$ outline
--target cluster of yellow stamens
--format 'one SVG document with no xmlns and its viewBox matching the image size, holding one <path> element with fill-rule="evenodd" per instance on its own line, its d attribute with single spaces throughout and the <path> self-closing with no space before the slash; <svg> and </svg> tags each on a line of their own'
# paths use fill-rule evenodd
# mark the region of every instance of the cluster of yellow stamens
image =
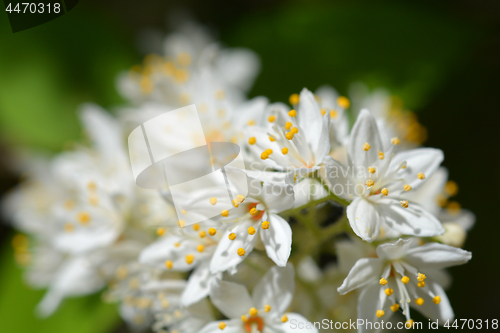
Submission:
<svg viewBox="0 0 500 333">
<path fill-rule="evenodd" d="M 369 151 L 371 149 L 371 145 L 367 142 L 365 144 L 364 142 L 362 149 L 365 151 Z"/>
<path fill-rule="evenodd" d="M 263 152 L 261 154 L 261 159 L 265 160 L 265 159 L 269 158 L 269 157 L 273 152 L 273 150 L 269 148 L 267 149 Z"/>
<path fill-rule="evenodd" d="M 400 201 L 402 207 L 404 208 L 408 208 L 409 204 L 410 203 L 406 200 L 401 200 L 403 201 Z"/>
</svg>

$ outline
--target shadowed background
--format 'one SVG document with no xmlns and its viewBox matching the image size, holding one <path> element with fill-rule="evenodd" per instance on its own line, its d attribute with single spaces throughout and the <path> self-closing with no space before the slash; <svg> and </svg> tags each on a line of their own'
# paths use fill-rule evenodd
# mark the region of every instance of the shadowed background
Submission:
<svg viewBox="0 0 500 333">
<path fill-rule="evenodd" d="M 343 94 L 347 94 L 350 82 L 362 81 L 371 88 L 384 87 L 403 100 L 405 107 L 417 113 L 422 124 L 427 127 L 429 135 L 426 145 L 443 149 L 450 177 L 461 186 L 457 200 L 477 214 L 477 222 L 464 247 L 474 253 L 470 264 L 450 269 L 455 281 L 448 294 L 458 319 L 498 319 L 498 302 L 500 291 L 496 284 L 499 271 L 495 261 L 500 253 L 497 238 L 500 233 L 498 210 L 500 179 L 498 172 L 499 121 L 498 98 L 500 94 L 500 1 L 467 1 L 380 1 L 376 3 L 366 0 L 324 1 L 164 1 L 82 0 L 73 10 L 51 22 L 16 34 L 11 33 L 6 14 L 0 14 L 0 189 L 3 193 L 16 184 L 19 176 L 7 167 L 14 149 L 21 147 L 53 152 L 61 151 L 67 142 L 78 140 L 81 135 L 75 111 L 81 103 L 92 101 L 110 109 L 124 103 L 115 90 L 115 75 L 142 61 L 139 45 L 145 44 L 140 31 L 151 28 L 167 34 L 173 13 L 188 12 L 197 20 L 209 26 L 225 45 L 247 47 L 257 52 L 262 59 L 262 69 L 250 96 L 264 95 L 275 101 L 286 101 L 289 95 L 305 87 L 314 90 L 320 85 L 330 84 Z M 73 332 L 127 332 L 113 305 L 102 304 L 98 295 L 67 300 L 55 315 L 46 320 L 36 319 L 32 311 L 44 292 L 32 290 L 23 284 L 20 268 L 16 266 L 10 244 L 14 231 L 2 222 L 0 229 L 0 332 Z"/>
</svg>

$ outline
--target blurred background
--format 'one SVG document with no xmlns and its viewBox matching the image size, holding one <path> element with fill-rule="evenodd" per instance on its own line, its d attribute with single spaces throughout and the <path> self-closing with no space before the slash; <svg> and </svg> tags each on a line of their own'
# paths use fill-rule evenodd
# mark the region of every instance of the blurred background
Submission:
<svg viewBox="0 0 500 333">
<path fill-rule="evenodd" d="M 115 90 L 116 74 L 142 61 L 144 46 L 143 30 L 154 30 L 164 33 L 171 31 L 174 13 L 184 12 L 206 25 L 228 46 L 249 47 L 261 56 L 262 70 L 250 96 L 264 95 L 275 101 L 286 101 L 289 95 L 307 86 L 311 90 L 328 83 L 345 95 L 351 82 L 362 81 L 371 88 L 385 87 L 401 100 L 406 108 L 416 112 L 420 122 L 429 130 L 426 145 L 443 149 L 450 177 L 461 186 L 457 200 L 477 215 L 477 222 L 464 247 L 474 253 L 470 264 L 451 269 L 455 281 L 449 294 L 457 319 L 500 319 L 497 305 L 500 294 L 497 284 L 499 273 L 497 259 L 500 254 L 497 238 L 500 233 L 498 210 L 500 179 L 496 170 L 500 161 L 499 156 L 500 36 L 500 2 L 491 0 L 415 1 L 382 1 L 356 0 L 334 1 L 271 1 L 267 0 L 222 1 L 184 1 L 81 0 L 73 10 L 55 20 L 34 28 L 12 34 L 5 12 L 0 15 L 0 187 L 2 195 L 20 179 L 9 167 L 13 152 L 20 148 L 56 152 L 81 136 L 75 112 L 80 103 L 92 101 L 112 110 L 124 102 Z M 55 315 L 45 320 L 37 319 L 32 311 L 44 292 L 32 290 L 22 282 L 22 269 L 16 265 L 11 244 L 14 232 L 3 220 L 0 226 L 0 333 L 63 332 L 127 332 L 113 305 L 103 304 L 99 295 L 67 300 Z"/>
</svg>

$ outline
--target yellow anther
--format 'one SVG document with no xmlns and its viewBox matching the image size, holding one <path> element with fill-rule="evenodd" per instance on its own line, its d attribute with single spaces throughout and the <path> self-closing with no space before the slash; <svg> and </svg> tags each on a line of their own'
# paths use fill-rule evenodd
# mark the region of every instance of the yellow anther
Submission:
<svg viewBox="0 0 500 333">
<path fill-rule="evenodd" d="M 234 233 L 230 233 L 228 236 L 229 239 L 231 240 L 235 240 L 236 236 L 236 234 Z"/>
<path fill-rule="evenodd" d="M 368 188 L 370 188 L 374 185 L 374 181 L 369 179 L 368 179 L 365 184 Z"/>
<path fill-rule="evenodd" d="M 210 204 L 213 205 L 217 204 L 217 198 L 216 197 L 212 197 L 211 199 L 210 197 Z"/>
<path fill-rule="evenodd" d="M 182 243 L 178 242 L 174 244 L 175 247 L 179 247 L 182 245 L 180 244 Z"/>
<path fill-rule="evenodd" d="M 424 299 L 422 298 L 417 298 L 415 301 L 416 304 L 420 306 L 424 304 Z"/>
<path fill-rule="evenodd" d="M 285 125 L 285 129 L 288 130 L 292 127 L 293 123 L 292 125 L 292 122 L 286 122 Z"/>
<path fill-rule="evenodd" d="M 185 225 L 185 220 L 181 219 L 182 220 L 178 220 L 178 223 L 179 227 L 183 228 Z"/>
<path fill-rule="evenodd" d="M 381 160 L 385 159 L 384 158 L 384 153 L 380 151 L 378 151 L 378 158 Z"/>
<path fill-rule="evenodd" d="M 320 110 L 320 111 L 323 117 L 326 113 L 327 111 L 327 110 L 323 108 Z"/>
<path fill-rule="evenodd" d="M 248 143 L 251 145 L 254 145 L 256 143 L 256 139 L 255 137 L 251 137 L 248 139 Z"/>
<path fill-rule="evenodd" d="M 182 214 L 187 215 L 188 213 L 186 210 L 182 209 L 181 212 Z"/>
<path fill-rule="evenodd" d="M 68 210 L 72 210 L 74 208 L 75 204 L 73 200 L 68 199 L 68 200 L 65 201 L 63 205 L 64 205 L 64 208 Z"/>
<path fill-rule="evenodd" d="M 240 194 L 238 196 L 237 194 L 237 199 L 239 203 L 243 203 L 245 199 L 245 196 L 244 196 Z"/>
<path fill-rule="evenodd" d="M 210 236 L 214 236 L 216 233 L 217 232 L 215 228 L 209 228 L 208 232 Z"/>
<path fill-rule="evenodd" d="M 297 134 L 299 131 L 297 127 L 293 127 L 290 131 L 295 134 Z"/>
<path fill-rule="evenodd" d="M 192 264 L 194 260 L 194 255 L 190 254 L 186 255 L 185 259 L 187 264 Z"/>
<path fill-rule="evenodd" d="M 413 188 L 408 184 L 405 184 L 407 185 L 404 185 L 404 189 L 405 191 L 409 191 Z"/>
<path fill-rule="evenodd" d="M 91 217 L 89 213 L 85 212 L 81 212 L 77 214 L 77 221 L 82 225 L 87 225 L 90 223 Z"/>
<path fill-rule="evenodd" d="M 338 112 L 336 110 L 332 110 L 328 113 L 330 113 L 330 118 L 332 118 L 332 119 L 337 117 L 338 116 Z"/>
<path fill-rule="evenodd" d="M 291 105 L 295 105 L 299 103 L 300 98 L 299 94 L 295 93 L 291 95 L 290 94 L 289 101 Z"/>
<path fill-rule="evenodd" d="M 234 207 L 237 208 L 239 207 L 239 203 L 237 199 L 233 199 L 233 201 L 232 202 Z"/>
<path fill-rule="evenodd" d="M 410 203 L 406 200 L 401 200 L 403 201 L 400 201 L 402 207 L 404 208 L 408 208 L 409 204 Z"/>
<path fill-rule="evenodd" d="M 389 192 L 387 188 L 383 188 L 381 191 L 381 193 L 385 196 L 387 196 Z"/>
<path fill-rule="evenodd" d="M 385 312 L 382 310 L 377 310 L 376 315 L 379 319 L 380 318 L 383 316 L 384 316 Z"/>
<path fill-rule="evenodd" d="M 249 235 L 254 235 L 256 232 L 255 228 L 251 226 L 251 227 L 248 228 L 247 231 Z"/>
<path fill-rule="evenodd" d="M 206 236 L 206 231 L 199 231 L 199 237 L 201 238 L 205 238 Z"/>
<path fill-rule="evenodd" d="M 255 307 L 251 307 L 253 308 L 250 308 L 249 313 L 251 317 L 255 317 L 258 313 L 258 311 Z"/>
<path fill-rule="evenodd" d="M 97 186 L 95 182 L 91 181 L 87 184 L 87 189 L 90 191 L 95 191 L 97 188 Z"/>
<path fill-rule="evenodd" d="M 264 310 L 266 313 L 270 311 L 271 310 L 271 306 L 269 305 L 265 305 L 264 308 Z"/>
<path fill-rule="evenodd" d="M 381 278 L 379 281 L 379 283 L 383 286 L 384 286 L 388 283 L 386 279 L 385 278 Z"/>
<path fill-rule="evenodd" d="M 368 172 L 372 174 L 374 174 L 376 171 L 377 170 L 373 167 L 368 167 Z"/>
<path fill-rule="evenodd" d="M 456 182 L 450 180 L 450 181 L 447 182 L 444 188 L 445 193 L 449 195 L 450 196 L 455 196 L 458 192 L 458 186 Z"/>
<path fill-rule="evenodd" d="M 387 288 L 385 289 L 385 293 L 387 296 L 391 296 L 393 293 L 393 289 L 389 288 Z"/>
<path fill-rule="evenodd" d="M 401 280 L 403 284 L 407 284 L 410 280 L 411 279 L 407 276 L 403 276 Z"/>
<path fill-rule="evenodd" d="M 97 206 L 99 203 L 99 198 L 97 196 L 93 195 L 89 197 L 89 203 L 95 206 Z"/>
<path fill-rule="evenodd" d="M 284 314 L 281 318 L 281 322 L 284 323 L 288 321 L 288 317 L 285 315 Z"/>
<path fill-rule="evenodd" d="M 264 151 L 269 155 L 271 155 L 273 152 L 273 150 L 269 148 Z"/>
<path fill-rule="evenodd" d="M 247 123 L 248 126 L 254 126 L 255 125 L 255 121 L 253 120 L 249 120 Z"/>
<path fill-rule="evenodd" d="M 171 260 L 167 260 L 166 262 L 165 260 L 165 267 L 168 269 L 172 269 L 173 267 L 173 262 Z"/>
<path fill-rule="evenodd" d="M 441 300 L 440 296 L 435 296 L 433 299 L 433 303 L 437 305 L 438 304 L 442 301 Z"/>
<path fill-rule="evenodd" d="M 417 177 L 422 180 L 425 179 L 425 174 L 423 173 L 419 173 L 418 172 Z"/>
<path fill-rule="evenodd" d="M 276 119 L 277 118 L 273 115 L 272 115 L 268 117 L 268 121 L 270 122 L 274 122 Z"/>
<path fill-rule="evenodd" d="M 229 211 L 227 210 L 222 210 L 221 215 L 224 217 L 228 217 L 229 213 Z"/>
<path fill-rule="evenodd" d="M 288 154 L 288 148 L 284 147 L 281 151 L 283 155 L 284 155 Z"/>
<path fill-rule="evenodd" d="M 390 307 L 393 312 L 396 312 L 399 308 L 400 307 L 398 303 L 396 303 L 394 304 Z"/>
<path fill-rule="evenodd" d="M 412 320 L 414 319 L 409 319 L 411 320 L 406 321 L 405 325 L 407 329 L 408 328 L 413 328 L 414 321 Z"/>
<path fill-rule="evenodd" d="M 391 139 L 391 143 L 395 145 L 399 145 L 400 143 L 400 139 L 396 137 L 395 137 Z"/>
<path fill-rule="evenodd" d="M 200 225 L 198 224 L 194 224 L 193 227 L 194 230 L 197 231 L 200 229 Z"/>
<path fill-rule="evenodd" d="M 297 113 L 297 112 L 293 109 L 289 111 L 288 114 L 290 117 L 296 117 Z"/>
<path fill-rule="evenodd" d="M 263 221 L 261 225 L 262 229 L 269 229 L 269 222 L 267 221 Z"/>
<path fill-rule="evenodd" d="M 226 328 L 226 324 L 224 322 L 220 322 L 218 326 L 220 330 L 224 330 Z"/>
<path fill-rule="evenodd" d="M 269 136 L 269 140 L 272 142 L 276 141 L 274 140 L 276 139 L 272 136 Z"/>
<path fill-rule="evenodd" d="M 285 136 L 288 140 L 292 140 L 294 136 L 294 133 L 293 132 L 289 132 L 285 134 Z"/>
<path fill-rule="evenodd" d="M 337 99 L 337 104 L 343 108 L 345 109 L 350 107 L 350 101 L 347 97 L 343 96 L 339 96 Z"/>
<path fill-rule="evenodd" d="M 418 281 L 417 286 L 421 288 L 425 287 L 425 281 L 420 281 L 422 282 L 419 282 Z"/>
<path fill-rule="evenodd" d="M 164 235 L 165 231 L 165 229 L 160 227 L 160 228 L 157 229 L 157 235 L 160 236 Z"/>
<path fill-rule="evenodd" d="M 217 90 L 219 91 L 216 91 L 215 95 L 216 99 L 221 100 L 225 98 L 225 92 L 221 90 Z"/>
<path fill-rule="evenodd" d="M 201 253 L 202 251 L 203 253 L 205 249 L 204 245 L 201 244 L 197 246 L 197 251 Z"/>
<path fill-rule="evenodd" d="M 459 213 L 460 213 L 461 209 L 461 205 L 457 202 L 455 201 L 451 201 L 446 204 L 446 206 L 447 212 L 451 215 L 455 215 Z"/>
<path fill-rule="evenodd" d="M 65 232 L 70 233 L 74 231 L 75 227 L 72 223 L 66 223 L 63 228 Z"/>
<path fill-rule="evenodd" d="M 262 152 L 260 157 L 261 157 L 262 160 L 266 160 L 269 156 L 265 151 L 263 152 Z"/>
<path fill-rule="evenodd" d="M 254 207 L 252 209 L 251 208 L 249 212 L 250 214 L 250 215 L 254 216 L 258 214 L 258 210 Z"/>
<path fill-rule="evenodd" d="M 247 322 L 248 321 L 248 317 L 246 315 L 242 315 L 241 317 L 241 321 L 243 322 Z"/>
<path fill-rule="evenodd" d="M 245 250 L 243 248 L 239 248 L 237 251 L 237 254 L 240 256 L 244 256 L 245 254 Z"/>
<path fill-rule="evenodd" d="M 423 282 L 426 278 L 426 275 L 422 274 L 423 273 L 418 273 L 417 275 L 417 279 L 419 282 Z"/>
<path fill-rule="evenodd" d="M 362 149 L 365 151 L 369 151 L 371 148 L 370 144 L 367 142 L 363 144 Z"/>
<path fill-rule="evenodd" d="M 121 280 L 125 279 L 128 275 L 128 268 L 125 266 L 121 266 L 116 270 L 115 275 L 117 279 Z"/>
</svg>

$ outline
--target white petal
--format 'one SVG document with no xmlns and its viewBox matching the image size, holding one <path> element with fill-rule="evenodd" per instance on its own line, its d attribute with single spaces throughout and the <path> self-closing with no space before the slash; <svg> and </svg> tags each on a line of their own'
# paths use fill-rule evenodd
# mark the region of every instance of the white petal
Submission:
<svg viewBox="0 0 500 333">
<path fill-rule="evenodd" d="M 382 276 L 383 265 L 383 261 L 377 258 L 362 258 L 356 262 L 343 282 L 343 284 L 337 289 L 340 294 L 345 294 L 352 290 L 357 289 L 375 282 Z"/>
<path fill-rule="evenodd" d="M 358 304 L 357 309 L 358 315 L 358 319 L 362 319 L 366 322 L 374 323 L 383 320 L 387 323 L 394 312 L 387 308 L 382 309 L 380 302 L 380 286 L 368 286 L 362 290 L 358 298 Z M 375 329 L 368 329 L 371 327 L 367 324 L 358 326 L 359 333 L 375 332 Z M 384 310 L 385 313 L 383 317 L 379 318 L 376 315 L 377 310 Z"/>
<path fill-rule="evenodd" d="M 327 112 L 323 117 L 322 124 L 320 132 L 319 140 L 315 149 L 313 146 L 313 152 L 315 156 L 315 160 L 316 164 L 322 163 L 323 159 L 329 154 L 330 150 L 330 140 L 329 135 L 330 121 L 330 117 Z"/>
<path fill-rule="evenodd" d="M 416 246 L 416 239 L 400 239 L 394 243 L 389 243 L 383 244 L 378 246 L 376 250 L 378 257 L 389 260 L 395 260 L 404 257 L 411 248 Z"/>
<path fill-rule="evenodd" d="M 351 161 L 354 166 L 367 166 L 372 161 L 378 161 L 378 151 L 384 151 L 383 145 L 380 136 L 378 127 L 375 119 L 368 110 L 364 109 L 360 113 L 354 125 L 350 136 L 350 140 L 348 146 L 348 154 Z M 371 147 L 369 151 L 364 151 L 363 147 L 365 143 L 368 143 Z"/>
<path fill-rule="evenodd" d="M 212 274 L 209 269 L 210 261 L 204 261 L 195 269 L 189 277 L 186 288 L 182 294 L 181 299 L 182 305 L 186 307 L 196 303 L 208 295 L 210 291 L 210 287 L 211 283 L 214 279 L 222 279 L 222 273 Z"/>
<path fill-rule="evenodd" d="M 254 306 L 247 290 L 245 286 L 236 283 L 218 280 L 214 280 L 211 285 L 210 299 L 215 306 L 228 318 L 236 318 L 240 319 L 241 315 L 246 314 L 250 308 Z"/>
<path fill-rule="evenodd" d="M 347 208 L 347 217 L 354 232 L 365 241 L 370 242 L 377 238 L 380 232 L 380 216 L 373 203 L 367 200 L 363 197 L 357 197 Z"/>
<path fill-rule="evenodd" d="M 441 298 L 441 302 L 436 305 L 425 291 L 418 288 L 417 292 L 424 300 L 424 304 L 420 306 L 412 302 L 410 305 L 425 316 L 433 321 L 439 320 L 440 325 L 448 320 L 454 320 L 454 313 L 447 296 L 445 292 L 441 286 L 435 282 L 426 280 L 426 287 L 424 288 L 429 288 L 433 293 Z"/>
<path fill-rule="evenodd" d="M 279 325 L 273 325 L 272 329 L 274 329 L 273 332 L 278 333 L 298 333 L 296 332 L 305 333 L 315 333 L 319 332 L 308 319 L 297 313 L 286 313 L 288 321 Z"/>
<path fill-rule="evenodd" d="M 317 149 L 321 134 L 322 122 L 322 117 L 319 106 L 315 98 L 313 93 L 308 90 L 304 88 L 301 92 L 300 96 L 297 120 L 300 127 L 304 132 L 307 141 L 313 151 L 316 151 Z"/>
<path fill-rule="evenodd" d="M 270 305 L 273 312 L 275 311 L 279 314 L 284 313 L 288 308 L 292 300 L 295 288 L 294 281 L 294 270 L 292 265 L 290 263 L 285 267 L 273 267 L 268 271 L 254 288 L 252 297 L 254 306 L 259 309 L 264 307 L 266 305 Z"/>
<path fill-rule="evenodd" d="M 458 248 L 438 243 L 429 243 L 409 250 L 406 257 L 406 261 L 413 266 L 422 270 L 425 268 L 429 268 L 440 269 L 467 263 L 472 257 L 472 253 Z"/>
<path fill-rule="evenodd" d="M 330 185 L 330 190 L 337 196 L 345 199 L 350 201 L 352 198 L 350 194 L 354 194 L 354 186 L 355 182 L 352 178 L 350 172 L 350 168 L 338 161 L 334 159 L 330 156 L 326 156 L 324 160 L 326 177 Z"/>
<path fill-rule="evenodd" d="M 268 216 L 269 228 L 260 230 L 261 238 L 265 246 L 266 252 L 269 258 L 273 260 L 278 266 L 285 267 L 291 252 L 292 234 L 291 228 L 288 222 L 281 217 L 275 214 L 269 214 Z"/>
<path fill-rule="evenodd" d="M 267 207 L 269 212 L 273 212 L 278 213 L 284 211 L 293 207 L 294 203 L 294 193 L 292 185 L 282 184 L 264 183 L 262 190 L 263 191 L 262 195 L 264 202 Z"/>
</svg>

